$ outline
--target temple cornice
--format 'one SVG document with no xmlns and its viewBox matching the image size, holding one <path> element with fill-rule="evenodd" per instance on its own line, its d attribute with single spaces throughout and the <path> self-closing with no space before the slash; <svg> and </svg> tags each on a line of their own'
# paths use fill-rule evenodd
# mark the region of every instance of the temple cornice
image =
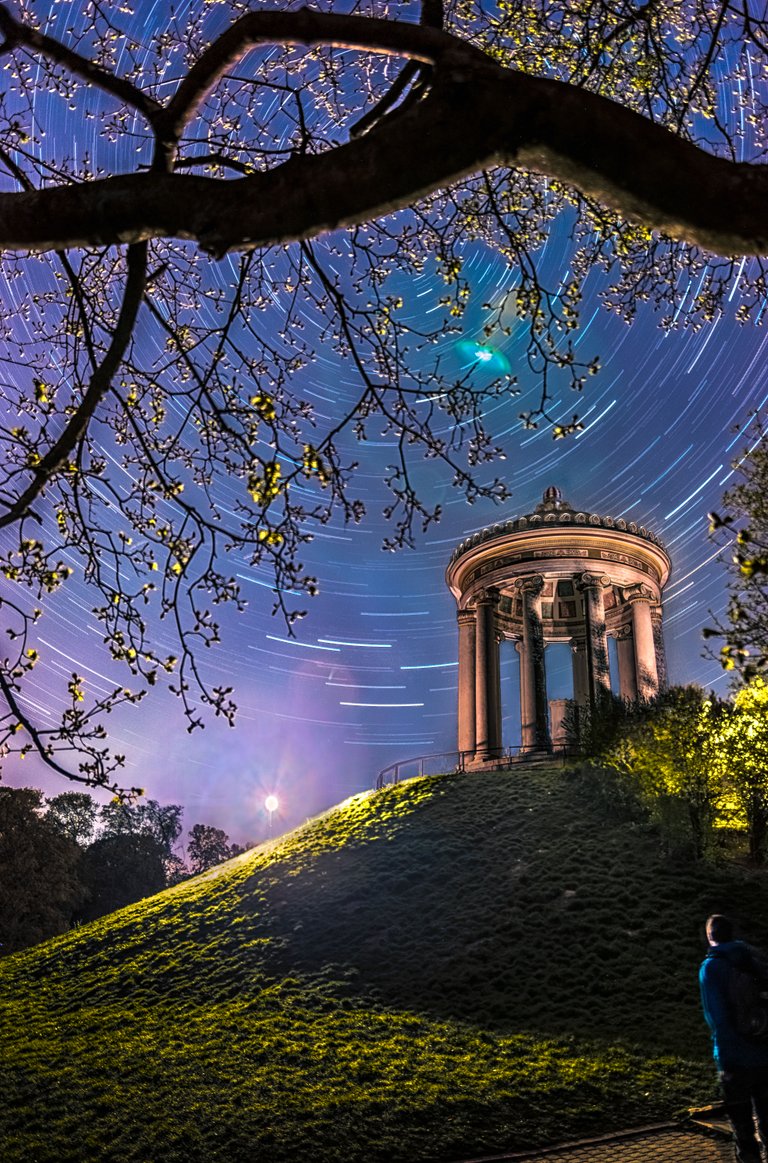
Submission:
<svg viewBox="0 0 768 1163">
<path fill-rule="evenodd" d="M 446 581 L 457 600 L 475 584 L 490 585 L 512 567 L 517 571 L 521 566 L 529 566 L 531 573 L 539 572 L 542 560 L 551 563 L 556 560 L 563 575 L 575 571 L 603 572 L 601 566 L 611 564 L 639 572 L 661 589 L 667 582 L 671 566 L 668 555 L 658 542 L 654 543 L 620 531 L 594 527 L 576 530 L 549 527 L 539 532 L 527 530 L 499 534 L 482 540 L 453 555 L 446 571 Z M 541 539 L 545 531 L 546 548 Z"/>
</svg>

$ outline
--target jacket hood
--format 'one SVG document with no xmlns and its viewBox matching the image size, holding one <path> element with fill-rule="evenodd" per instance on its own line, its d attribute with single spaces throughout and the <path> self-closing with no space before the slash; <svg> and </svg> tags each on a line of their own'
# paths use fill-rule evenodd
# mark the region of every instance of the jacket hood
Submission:
<svg viewBox="0 0 768 1163">
<path fill-rule="evenodd" d="M 750 948 L 745 942 L 738 940 L 733 940 L 728 942 L 723 942 L 711 948 L 707 954 L 707 958 L 723 958 L 738 968 L 749 966 L 752 961 L 752 953 Z"/>
</svg>

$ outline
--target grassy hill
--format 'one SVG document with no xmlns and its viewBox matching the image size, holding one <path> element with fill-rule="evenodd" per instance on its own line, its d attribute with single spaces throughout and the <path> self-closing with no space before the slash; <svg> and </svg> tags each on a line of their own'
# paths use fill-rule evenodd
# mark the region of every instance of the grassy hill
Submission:
<svg viewBox="0 0 768 1163">
<path fill-rule="evenodd" d="M 445 1160 L 554 1141 L 663 1118 L 713 1095 L 714 1079 L 696 991 L 702 920 L 712 910 L 768 919 L 768 885 L 740 870 L 676 864 L 663 856 L 652 832 L 591 806 L 580 782 L 553 768 L 521 769 L 509 773 L 430 777 L 354 798 L 295 832 L 182 885 L 0 963 L 0 1157 L 4 1162 L 208 1163 Z"/>
</svg>

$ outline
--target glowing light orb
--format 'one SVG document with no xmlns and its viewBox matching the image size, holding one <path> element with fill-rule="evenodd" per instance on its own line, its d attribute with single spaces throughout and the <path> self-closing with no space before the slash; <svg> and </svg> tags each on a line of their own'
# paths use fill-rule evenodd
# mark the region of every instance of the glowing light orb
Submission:
<svg viewBox="0 0 768 1163">
<path fill-rule="evenodd" d="M 463 362 L 476 364 L 496 374 L 510 374 L 510 364 L 506 356 L 500 351 L 488 345 L 481 344 L 467 339 L 461 339 L 456 344 L 456 349 Z"/>
<path fill-rule="evenodd" d="M 276 811 L 279 805 L 279 801 L 275 795 L 268 795 L 265 800 L 265 809 L 271 814 Z"/>
</svg>

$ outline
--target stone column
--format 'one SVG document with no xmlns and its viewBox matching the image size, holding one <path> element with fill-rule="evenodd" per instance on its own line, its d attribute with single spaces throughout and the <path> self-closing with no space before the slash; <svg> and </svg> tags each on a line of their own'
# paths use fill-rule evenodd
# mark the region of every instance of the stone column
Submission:
<svg viewBox="0 0 768 1163">
<path fill-rule="evenodd" d="M 475 700 L 476 719 L 475 736 L 475 754 L 477 758 L 493 758 L 500 750 L 498 711 L 500 696 L 497 690 L 499 673 L 498 648 L 495 624 L 495 608 L 499 598 L 498 591 L 491 588 L 483 593 L 476 601 Z"/>
<path fill-rule="evenodd" d="M 637 583 L 624 589 L 623 596 L 631 605 L 636 682 L 638 698 L 645 699 L 654 697 L 658 692 L 659 685 L 655 646 L 651 613 L 651 605 L 656 598 L 650 587 L 642 583 Z"/>
<path fill-rule="evenodd" d="M 550 751 L 551 745 L 548 724 L 548 713 L 543 630 L 541 618 L 540 598 L 544 583 L 542 575 L 535 575 L 529 578 L 519 580 L 516 584 L 522 596 L 523 610 L 523 636 L 521 656 L 521 718 L 523 751 Z"/>
<path fill-rule="evenodd" d="M 619 684 L 620 695 L 624 699 L 633 702 L 637 700 L 637 689 L 632 629 L 630 625 L 623 625 L 616 634 Z"/>
<path fill-rule="evenodd" d="M 600 696 L 610 692 L 610 674 L 604 606 L 604 589 L 611 584 L 608 576 L 589 573 L 583 573 L 577 583 L 584 595 L 590 703 L 599 701 Z"/>
<path fill-rule="evenodd" d="M 475 691 L 476 683 L 475 671 L 476 653 L 476 614 L 474 609 L 458 610 L 459 644 L 458 661 L 458 750 L 464 754 L 465 760 L 473 757 L 475 751 L 476 725 Z"/>
<path fill-rule="evenodd" d="M 587 643 L 585 637 L 578 638 L 574 637 L 571 641 L 573 681 L 573 699 L 579 705 L 588 705 L 590 700 L 589 689 L 589 680 L 587 660 Z"/>
<path fill-rule="evenodd" d="M 525 750 L 525 741 L 526 737 L 525 728 L 525 715 L 529 697 L 527 689 L 528 671 L 525 662 L 525 649 L 523 641 L 517 640 L 515 643 L 515 648 L 519 658 L 519 679 L 520 701 L 521 737 L 522 750 Z"/>
<path fill-rule="evenodd" d="M 668 682 L 666 655 L 663 636 L 661 608 L 657 607 L 651 611 L 656 660 L 659 690 L 666 690 Z"/>
</svg>

